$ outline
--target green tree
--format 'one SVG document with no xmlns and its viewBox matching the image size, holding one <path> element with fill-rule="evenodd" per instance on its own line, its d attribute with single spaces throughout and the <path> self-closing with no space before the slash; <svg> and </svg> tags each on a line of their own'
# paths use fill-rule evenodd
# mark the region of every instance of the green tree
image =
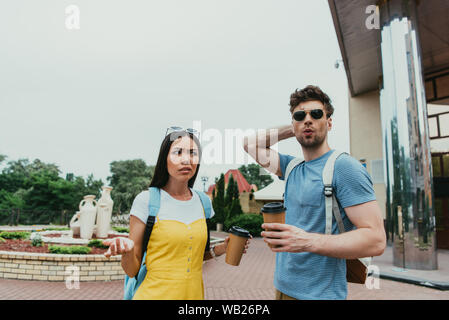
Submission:
<svg viewBox="0 0 449 320">
<path fill-rule="evenodd" d="M 268 174 L 261 174 L 260 171 L 264 172 L 265 170 L 260 165 L 256 164 L 252 163 L 254 164 L 243 165 L 237 169 L 239 169 L 239 170 L 248 182 L 250 184 L 255 184 L 259 190 L 265 187 L 274 181 L 272 177 L 267 173 Z"/>
<path fill-rule="evenodd" d="M 67 211 L 68 214 L 73 213 L 78 209 L 78 205 L 84 195 L 89 194 L 99 195 L 100 188 L 103 184 L 101 180 L 95 180 L 91 174 L 86 181 L 81 177 L 73 177 L 73 175 L 68 179 L 64 179 L 59 176 L 61 172 L 55 164 L 48 164 L 36 159 L 31 162 L 27 159 L 20 159 L 16 161 L 9 161 L 0 174 L 0 189 L 3 193 L 0 197 L 0 207 L 6 215 L 13 211 L 20 210 L 20 223 L 44 223 L 60 221 L 61 213 Z M 6 156 L 1 155 L 0 160 L 4 160 Z"/>
<path fill-rule="evenodd" d="M 107 178 L 111 187 L 113 188 L 111 195 L 114 201 L 114 209 L 118 213 L 128 212 L 131 208 L 134 198 L 142 191 L 148 188 L 154 173 L 154 166 L 149 166 L 141 159 L 135 159 L 137 160 L 114 161 L 110 163 L 110 170 L 112 174 L 111 176 Z"/>
<path fill-rule="evenodd" d="M 238 185 L 236 181 L 233 178 L 232 174 L 231 174 L 228 181 L 228 185 L 226 190 L 225 203 L 225 212 L 226 220 L 230 219 L 238 215 L 243 213 L 241 207 L 239 198 L 239 194 Z"/>
<path fill-rule="evenodd" d="M 216 181 L 215 188 L 213 194 L 213 198 L 212 203 L 215 214 L 213 218 L 216 223 L 224 224 L 225 218 L 226 220 L 225 203 L 225 181 L 224 174 L 221 174 L 219 179 Z"/>
</svg>

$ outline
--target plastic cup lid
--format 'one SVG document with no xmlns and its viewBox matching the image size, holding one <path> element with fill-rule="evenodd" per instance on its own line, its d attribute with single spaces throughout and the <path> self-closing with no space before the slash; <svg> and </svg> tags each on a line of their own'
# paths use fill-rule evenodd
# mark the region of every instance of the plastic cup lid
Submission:
<svg viewBox="0 0 449 320">
<path fill-rule="evenodd" d="M 244 237 L 250 238 L 250 234 L 247 230 L 237 226 L 232 226 L 229 230 L 228 232 L 233 234 L 237 236 Z"/>
<path fill-rule="evenodd" d="M 283 204 L 282 202 L 271 202 L 266 204 L 265 204 L 261 210 L 262 213 L 277 213 L 284 212 L 286 209 Z"/>
</svg>

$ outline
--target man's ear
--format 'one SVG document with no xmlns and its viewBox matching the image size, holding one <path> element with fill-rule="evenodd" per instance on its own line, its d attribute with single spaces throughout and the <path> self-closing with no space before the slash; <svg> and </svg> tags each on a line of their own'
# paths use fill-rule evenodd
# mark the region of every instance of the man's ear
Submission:
<svg viewBox="0 0 449 320">
<path fill-rule="evenodd" d="M 328 122 L 327 120 L 328 131 L 331 131 L 332 127 L 332 118 L 330 117 L 328 120 L 327 118 Z"/>
</svg>

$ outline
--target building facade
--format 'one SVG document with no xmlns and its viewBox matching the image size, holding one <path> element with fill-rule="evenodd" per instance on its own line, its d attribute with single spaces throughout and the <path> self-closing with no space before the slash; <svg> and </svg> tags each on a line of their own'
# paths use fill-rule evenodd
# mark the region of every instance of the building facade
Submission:
<svg viewBox="0 0 449 320">
<path fill-rule="evenodd" d="M 358 159 L 364 159 L 368 171 L 372 177 L 377 198 L 383 211 L 388 242 L 393 248 L 393 264 L 400 267 L 427 270 L 438 269 L 436 248 L 449 249 L 449 213 L 448 209 L 449 183 L 449 24 L 446 18 L 449 14 L 449 1 L 443 0 L 359 0 L 328 0 L 348 80 L 349 93 L 350 145 L 351 154 Z"/>
</svg>

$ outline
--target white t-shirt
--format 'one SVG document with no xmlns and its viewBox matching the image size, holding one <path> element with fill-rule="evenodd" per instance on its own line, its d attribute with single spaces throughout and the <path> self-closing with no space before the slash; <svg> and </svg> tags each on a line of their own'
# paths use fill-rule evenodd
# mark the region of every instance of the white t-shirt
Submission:
<svg viewBox="0 0 449 320">
<path fill-rule="evenodd" d="M 157 218 L 161 220 L 176 220 L 183 223 L 188 224 L 205 217 L 203 208 L 200 197 L 198 195 L 194 190 L 190 188 L 193 196 L 190 200 L 184 201 L 175 199 L 162 189 L 160 189 L 160 207 Z M 147 190 L 138 194 L 134 200 L 130 211 L 130 215 L 133 215 L 140 219 L 146 225 L 149 214 L 149 191 Z M 212 205 L 211 204 L 211 218 L 215 215 Z"/>
</svg>

